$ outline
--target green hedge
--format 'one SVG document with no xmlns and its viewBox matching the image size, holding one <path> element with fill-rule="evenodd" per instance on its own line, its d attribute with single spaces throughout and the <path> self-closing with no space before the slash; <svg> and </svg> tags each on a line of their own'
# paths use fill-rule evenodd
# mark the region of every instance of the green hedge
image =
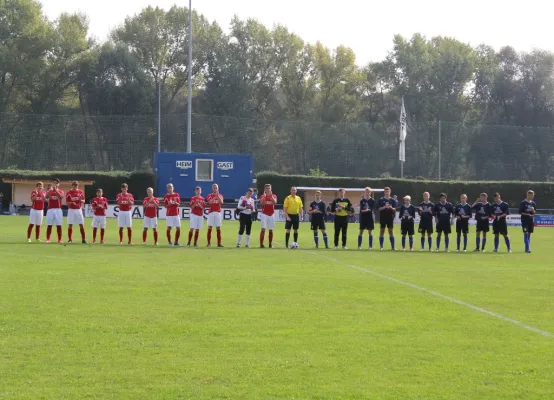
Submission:
<svg viewBox="0 0 554 400">
<path fill-rule="evenodd" d="M 408 195 L 417 200 L 421 199 L 422 193 L 426 191 L 430 192 L 433 200 L 438 201 L 439 194 L 443 192 L 447 194 L 451 202 L 457 202 L 461 194 L 467 194 L 471 203 L 477 198 L 482 191 L 489 194 L 490 201 L 494 192 L 499 192 L 512 208 L 518 207 L 520 202 L 526 195 L 527 190 L 531 189 L 535 191 L 538 208 L 554 208 L 554 183 L 508 181 L 496 182 L 479 181 L 474 182 L 452 181 L 433 181 L 400 179 L 333 177 L 317 177 L 297 175 L 282 175 L 269 172 L 262 172 L 257 175 L 257 185 L 259 192 L 263 191 L 264 184 L 268 183 L 272 184 L 273 190 L 281 202 L 288 193 L 291 186 L 362 188 L 368 186 L 374 188 L 383 188 L 387 186 L 391 187 L 392 193 L 396 194 L 399 198 Z M 349 195 L 354 201 L 359 195 Z"/>
<path fill-rule="evenodd" d="M 38 180 L 44 181 L 45 185 L 51 182 L 55 178 L 65 181 L 78 180 L 82 181 L 91 180 L 95 182 L 94 185 L 86 187 L 85 194 L 87 198 L 95 196 L 96 188 L 102 188 L 106 197 L 111 200 L 115 199 L 116 194 L 120 192 L 120 184 L 126 182 L 129 186 L 129 190 L 136 198 L 143 198 L 148 187 L 154 187 L 155 183 L 154 174 L 146 172 L 127 172 L 123 171 L 101 172 L 75 171 L 39 171 L 17 170 L 0 170 L 0 178 Z M 0 184 L 0 191 L 4 191 L 5 201 L 9 202 L 11 195 L 11 186 L 6 184 Z"/>
</svg>

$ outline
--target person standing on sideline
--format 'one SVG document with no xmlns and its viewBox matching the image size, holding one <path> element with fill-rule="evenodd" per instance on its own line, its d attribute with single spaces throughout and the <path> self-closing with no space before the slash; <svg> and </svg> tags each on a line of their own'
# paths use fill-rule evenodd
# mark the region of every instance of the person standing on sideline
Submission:
<svg viewBox="0 0 554 400">
<path fill-rule="evenodd" d="M 291 187 L 290 191 L 290 195 L 286 197 L 283 206 L 283 210 L 286 218 L 285 227 L 286 234 L 285 237 L 285 242 L 287 249 L 289 246 L 290 235 L 291 227 L 294 232 L 293 239 L 294 243 L 298 241 L 298 233 L 300 218 L 301 214 L 303 210 L 303 203 L 301 199 L 297 194 L 297 187 Z"/>
<path fill-rule="evenodd" d="M 223 195 L 220 194 L 218 184 L 213 183 L 212 188 L 212 193 L 207 197 L 207 201 L 209 206 L 208 217 L 207 247 L 211 247 L 212 228 L 215 226 L 216 230 L 218 247 L 220 248 L 224 247 L 222 244 L 221 226 L 222 222 L 222 215 L 221 217 L 222 206 L 224 199 Z"/>
<path fill-rule="evenodd" d="M 451 232 L 451 226 L 453 222 L 454 216 L 454 209 L 451 203 L 447 201 L 447 197 L 445 193 L 440 193 L 440 202 L 435 205 L 435 217 L 437 226 L 436 229 L 437 233 L 436 246 L 437 253 L 440 249 L 441 237 L 444 232 L 445 238 L 445 252 L 449 252 L 449 235 Z"/>
<path fill-rule="evenodd" d="M 268 236 L 269 242 L 269 248 L 273 248 L 272 242 L 273 240 L 273 231 L 275 227 L 274 215 L 275 211 L 275 206 L 277 203 L 277 196 L 272 193 L 272 188 L 271 184 L 264 184 L 264 194 L 260 198 L 260 203 L 262 207 L 261 216 L 260 246 L 260 248 L 265 248 L 264 244 L 265 234 L 266 228 L 269 232 Z"/>
<path fill-rule="evenodd" d="M 40 233 L 44 215 L 43 213 L 45 203 L 46 193 L 44 190 L 43 183 L 41 182 L 37 182 L 36 187 L 31 193 L 31 198 L 32 206 L 30 212 L 30 220 L 27 232 L 27 241 L 31 244 L 31 237 L 33 226 L 35 227 L 36 241 L 40 243 Z"/>
<path fill-rule="evenodd" d="M 143 201 L 143 214 L 144 212 L 143 221 L 143 233 L 142 237 L 143 241 L 143 245 L 147 245 L 147 239 L 148 229 L 152 229 L 153 233 L 154 241 L 154 245 L 158 247 L 158 219 L 157 217 L 160 204 L 158 197 L 154 197 L 154 193 L 153 188 L 149 187 L 147 190 L 147 197 Z"/>
<path fill-rule="evenodd" d="M 198 239 L 200 230 L 203 228 L 204 213 L 205 207 L 205 200 L 201 194 L 201 187 L 197 186 L 195 189 L 195 195 L 190 200 L 190 224 L 188 238 L 187 247 L 190 247 L 194 234 L 194 247 L 198 247 Z"/>
<path fill-rule="evenodd" d="M 486 244 L 487 238 L 487 232 L 489 232 L 490 228 L 491 206 L 487 199 L 488 199 L 487 193 L 481 193 L 479 199 L 472 205 L 472 209 L 476 210 L 475 214 L 476 226 L 476 248 L 473 252 L 484 252 Z M 483 237 L 481 242 L 481 232 Z"/>
<path fill-rule="evenodd" d="M 128 186 L 125 182 L 121 186 L 121 193 L 117 194 L 116 199 L 116 203 L 119 207 L 118 219 L 119 233 L 120 245 L 124 244 L 123 243 L 123 232 L 126 227 L 127 230 L 128 240 L 128 244 L 131 245 L 133 244 L 132 239 L 132 211 L 131 211 L 135 201 L 134 196 L 128 192 Z"/>
<path fill-rule="evenodd" d="M 456 219 L 457 246 L 457 252 L 460 252 L 461 239 L 461 235 L 463 234 L 464 242 L 464 246 L 463 251 L 466 252 L 467 248 L 469 225 L 469 220 L 472 215 L 472 210 L 471 206 L 467 202 L 468 195 L 462 194 L 460 199 L 460 203 L 455 206 L 454 215 Z"/>
<path fill-rule="evenodd" d="M 318 189 L 315 193 L 315 199 L 310 205 L 309 209 L 309 213 L 311 216 L 311 228 L 313 232 L 315 245 L 316 248 L 319 248 L 319 239 L 318 230 L 321 230 L 323 236 L 323 240 L 326 248 L 328 248 L 328 237 L 326 231 L 325 220 L 326 204 L 322 201 L 321 197 L 322 193 Z"/>
<path fill-rule="evenodd" d="M 166 235 L 168 242 L 169 246 L 181 247 L 179 241 L 181 233 L 181 225 L 179 212 L 179 208 L 181 201 L 179 193 L 174 192 L 174 188 L 173 184 L 169 183 L 166 187 L 168 192 L 164 195 L 164 206 L 166 209 Z M 171 233 L 172 228 L 176 229 L 174 242 L 172 242 L 172 238 Z"/>
<path fill-rule="evenodd" d="M 534 231 L 534 216 L 536 212 L 536 204 L 534 200 L 535 193 L 531 189 L 527 193 L 527 198 L 520 203 L 519 212 L 521 216 L 521 220 L 522 228 L 524 236 L 525 252 L 527 253 L 531 253 L 531 235 Z"/>
<path fill-rule="evenodd" d="M 331 212 L 335 214 L 334 231 L 334 248 L 337 249 L 339 244 L 339 237 L 342 232 L 342 248 L 346 249 L 347 238 L 348 220 L 349 215 L 353 212 L 352 204 L 350 200 L 346 197 L 344 188 L 339 188 L 339 197 L 334 200 L 331 204 Z"/>
<path fill-rule="evenodd" d="M 404 252 L 406 249 L 406 235 L 410 236 L 409 237 L 409 241 L 410 251 L 414 252 L 413 243 L 414 245 L 413 237 L 415 229 L 414 226 L 414 222 L 416 213 L 416 209 L 411 203 L 411 197 L 406 195 L 403 199 L 404 203 L 400 208 L 399 214 L 401 221 L 402 248 Z"/>
<path fill-rule="evenodd" d="M 391 250 L 395 252 L 394 224 L 394 220 L 396 215 L 396 211 L 397 203 L 395 199 L 391 197 L 391 191 L 390 187 L 384 187 L 384 196 L 379 199 L 378 205 L 378 209 L 380 213 L 380 236 L 379 238 L 381 251 L 384 250 L 384 237 L 385 229 L 388 229 L 391 246 Z"/>
<path fill-rule="evenodd" d="M 252 196 L 254 190 L 250 188 L 246 193 L 246 194 L 239 199 L 238 208 L 239 212 L 239 230 L 237 242 L 237 248 L 241 248 L 242 238 L 243 234 L 246 233 L 245 247 L 248 248 L 250 247 L 250 241 L 251 229 L 253 220 L 252 215 L 256 207 L 256 203 Z"/>
<path fill-rule="evenodd" d="M 358 247 L 359 251 L 362 248 L 363 234 L 366 229 L 368 231 L 369 241 L 369 250 L 372 250 L 373 246 L 373 237 L 372 232 L 374 229 L 374 222 L 373 211 L 375 207 L 375 202 L 371 195 L 371 189 L 368 187 L 366 187 L 362 196 L 360 203 L 359 226 L 360 230 L 358 238 Z"/>
<path fill-rule="evenodd" d="M 84 219 L 82 211 L 82 207 L 85 202 L 85 195 L 83 191 L 79 189 L 79 183 L 76 181 L 72 181 L 72 189 L 67 192 L 66 197 L 66 202 L 68 206 L 67 223 L 68 221 L 68 243 L 72 243 L 73 227 L 74 224 L 78 224 L 80 228 L 80 231 L 83 244 L 86 244 L 86 235 L 84 227 Z"/>
<path fill-rule="evenodd" d="M 498 192 L 494 194 L 495 202 L 491 204 L 491 213 L 494 217 L 493 223 L 494 245 L 494 252 L 498 252 L 499 242 L 499 236 L 501 235 L 504 237 L 508 252 L 511 253 L 511 245 L 510 240 L 508 234 L 508 230 L 506 218 L 509 214 L 509 207 L 507 203 L 502 200 L 500 195 Z"/>
<path fill-rule="evenodd" d="M 48 201 L 49 205 L 48 210 L 46 216 L 47 226 L 46 243 L 50 243 L 50 240 L 52 231 L 52 227 L 55 223 L 57 229 L 58 243 L 62 245 L 62 233 L 63 213 L 61 208 L 62 206 L 62 200 L 64 197 L 64 192 L 59 188 L 60 180 L 58 179 L 54 179 L 51 189 L 47 192 L 46 197 Z"/>
<path fill-rule="evenodd" d="M 432 238 L 433 230 L 434 204 L 430 200 L 430 192 L 423 192 L 423 201 L 419 205 L 418 212 L 420 216 L 420 220 L 418 230 L 421 235 L 421 251 L 425 251 L 425 235 L 427 234 L 428 243 L 429 251 L 432 252 Z"/>
<path fill-rule="evenodd" d="M 106 217 L 108 206 L 108 201 L 103 195 L 103 190 L 99 187 L 96 192 L 96 197 L 92 200 L 91 205 L 93 212 L 93 219 L 92 223 L 93 231 L 93 244 L 96 244 L 97 231 L 100 227 L 100 243 L 105 245 L 104 236 L 105 238 L 106 221 Z"/>
</svg>

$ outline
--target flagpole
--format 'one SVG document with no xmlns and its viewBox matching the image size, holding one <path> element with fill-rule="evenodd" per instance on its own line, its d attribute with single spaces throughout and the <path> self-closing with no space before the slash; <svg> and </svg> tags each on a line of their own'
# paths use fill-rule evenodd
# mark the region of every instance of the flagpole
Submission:
<svg viewBox="0 0 554 400">
<path fill-rule="evenodd" d="M 402 95 L 402 102 L 399 121 L 400 123 L 400 135 L 399 140 L 400 138 L 399 151 L 399 158 L 401 165 L 401 179 L 404 175 L 405 151 L 405 142 L 407 134 L 407 124 L 405 108 L 404 102 L 404 98 Z"/>
</svg>

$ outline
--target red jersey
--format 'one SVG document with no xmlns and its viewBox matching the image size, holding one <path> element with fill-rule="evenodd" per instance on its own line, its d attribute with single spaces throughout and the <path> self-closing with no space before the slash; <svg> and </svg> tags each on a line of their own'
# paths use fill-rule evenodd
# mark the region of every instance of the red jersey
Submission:
<svg viewBox="0 0 554 400">
<path fill-rule="evenodd" d="M 222 207 L 221 209 L 222 200 L 223 196 L 220 194 L 215 194 L 211 193 L 207 198 L 207 201 L 209 205 L 209 213 L 216 212 L 221 212 Z M 212 200 L 216 200 L 216 202 L 212 203 L 211 202 Z"/>
<path fill-rule="evenodd" d="M 71 189 L 66 194 L 66 202 L 68 206 L 69 209 L 81 209 L 82 207 L 82 201 L 86 200 L 85 199 L 85 196 L 83 191 L 79 189 L 75 190 Z"/>
<path fill-rule="evenodd" d="M 59 193 L 52 189 L 48 192 L 50 196 L 48 200 L 49 200 L 48 208 L 51 209 L 60 209 L 62 204 L 62 200 L 64 195 L 64 192 L 60 189 L 58 189 L 58 192 L 60 192 L 61 196 L 57 194 Z"/>
<path fill-rule="evenodd" d="M 274 214 L 275 210 L 275 204 L 277 201 L 277 197 L 275 194 L 269 195 L 263 194 L 260 198 L 260 202 L 262 205 L 262 214 L 269 215 L 267 216 L 271 216 Z M 273 201 L 271 203 L 267 202 L 269 201 Z"/>
<path fill-rule="evenodd" d="M 37 210 L 44 210 L 46 192 L 42 190 L 38 190 L 36 189 L 31 192 L 32 208 L 32 209 Z"/>
<path fill-rule="evenodd" d="M 205 199 L 201 196 L 193 196 L 190 200 L 191 214 L 199 216 L 203 216 L 205 207 Z"/>
<path fill-rule="evenodd" d="M 108 201 L 106 198 L 102 197 L 101 198 L 95 197 L 92 201 L 91 206 L 93 210 L 94 216 L 107 216 Z"/>
<path fill-rule="evenodd" d="M 122 194 L 124 193 L 119 193 L 116 197 L 116 202 L 119 206 L 120 211 L 131 211 L 132 206 L 134 203 L 134 198 L 132 194 L 130 193 Z"/>
<path fill-rule="evenodd" d="M 177 192 L 172 194 L 166 194 L 164 197 L 164 205 L 166 209 L 166 216 L 178 216 L 179 214 L 179 206 L 181 201 L 180 196 Z"/>
<path fill-rule="evenodd" d="M 157 211 L 160 203 L 159 202 L 159 198 L 155 197 L 150 198 L 148 197 L 143 200 L 144 213 L 144 217 L 153 218 L 157 217 Z"/>
</svg>

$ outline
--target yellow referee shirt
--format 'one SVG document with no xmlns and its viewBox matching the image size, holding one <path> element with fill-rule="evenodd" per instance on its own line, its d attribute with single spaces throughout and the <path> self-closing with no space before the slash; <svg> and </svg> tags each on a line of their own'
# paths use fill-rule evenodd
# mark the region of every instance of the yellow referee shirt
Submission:
<svg viewBox="0 0 554 400">
<path fill-rule="evenodd" d="M 303 206 L 303 202 L 299 196 L 294 196 L 290 195 L 285 198 L 283 206 L 284 209 L 287 209 L 287 214 L 292 215 L 300 214 L 299 213 Z"/>
</svg>

